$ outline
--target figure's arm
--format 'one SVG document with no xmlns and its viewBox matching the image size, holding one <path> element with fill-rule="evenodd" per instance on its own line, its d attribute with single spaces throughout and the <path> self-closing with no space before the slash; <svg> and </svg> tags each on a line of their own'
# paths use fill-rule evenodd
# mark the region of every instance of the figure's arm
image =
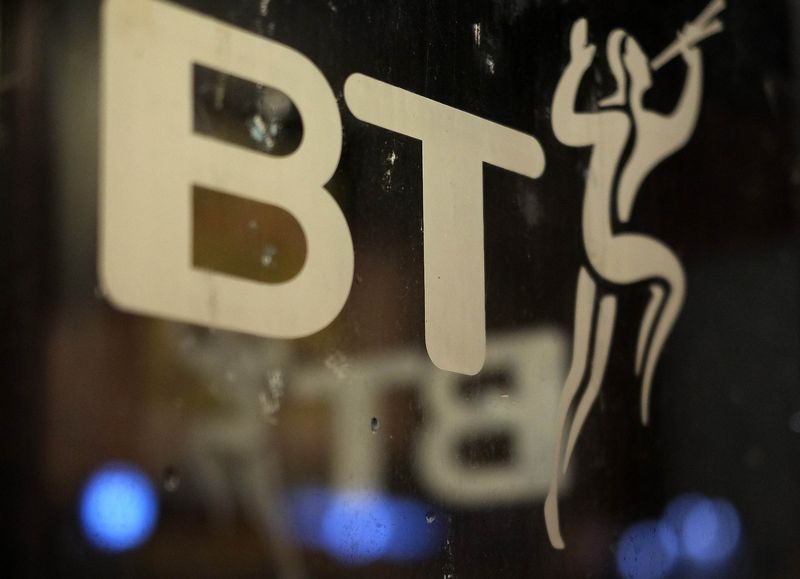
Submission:
<svg viewBox="0 0 800 579">
<path fill-rule="evenodd" d="M 587 42 L 587 23 L 585 19 L 579 19 L 573 25 L 570 38 L 571 58 L 559 81 L 554 95 L 552 107 L 552 122 L 554 132 L 559 141 L 570 146 L 585 146 L 592 143 L 589 118 L 594 113 L 576 113 L 575 108 L 575 103 L 579 87 L 584 74 L 593 60 L 597 48 Z"/>
<path fill-rule="evenodd" d="M 674 110 L 666 119 L 670 126 L 670 131 L 674 136 L 673 150 L 677 150 L 683 147 L 689 140 L 694 132 L 698 119 L 702 96 L 702 82 L 703 68 L 702 57 L 699 49 L 695 47 L 683 46 L 682 55 L 687 67 L 686 76 L 682 93 Z"/>
</svg>

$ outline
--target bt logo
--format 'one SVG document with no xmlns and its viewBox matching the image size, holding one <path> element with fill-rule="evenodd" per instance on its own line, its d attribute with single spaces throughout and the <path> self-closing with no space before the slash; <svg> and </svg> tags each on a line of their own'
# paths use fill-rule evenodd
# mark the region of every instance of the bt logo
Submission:
<svg viewBox="0 0 800 579">
<path fill-rule="evenodd" d="M 350 231 L 341 210 L 324 187 L 337 169 L 342 145 L 342 125 L 335 95 L 317 66 L 295 50 L 178 7 L 156 0 L 109 0 L 105 3 L 102 76 L 103 100 L 101 275 L 105 292 L 115 304 L 127 310 L 272 338 L 296 338 L 313 334 L 331 323 L 347 301 L 353 280 L 354 252 Z M 533 137 L 360 74 L 351 75 L 344 86 L 345 103 L 358 119 L 423 141 L 423 163 L 425 323 L 427 349 L 433 363 L 441 369 L 471 375 L 481 371 L 486 352 L 482 169 L 484 162 L 535 179 L 545 170 L 544 151 Z M 307 258 L 300 272 L 287 282 L 270 285 L 191 267 L 192 189 L 196 185 L 282 208 L 296 218 L 306 238 Z M 271 157 L 195 134 L 192 125 L 192 70 L 197 64 L 283 91 L 302 115 L 303 140 L 292 155 Z"/>
</svg>

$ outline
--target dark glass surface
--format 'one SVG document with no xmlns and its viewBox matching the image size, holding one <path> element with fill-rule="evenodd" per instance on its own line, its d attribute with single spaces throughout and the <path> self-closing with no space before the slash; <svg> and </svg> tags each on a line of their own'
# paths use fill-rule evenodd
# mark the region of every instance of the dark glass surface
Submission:
<svg viewBox="0 0 800 579">
<path fill-rule="evenodd" d="M 365 577 L 429 578 L 717 577 L 775 579 L 800 575 L 800 346 L 798 300 L 798 101 L 795 3 L 730 3 L 723 15 L 726 31 L 703 43 L 704 93 L 698 125 L 688 145 L 658 166 L 643 184 L 629 229 L 657 237 L 681 258 L 687 278 L 687 300 L 656 371 L 650 426 L 639 422 L 639 382 L 632 369 L 640 320 L 649 296 L 645 283 L 629 287 L 618 296 L 618 319 L 603 387 L 578 441 L 560 508 L 567 549 L 552 549 L 545 530 L 543 506 L 551 465 L 552 419 L 571 353 L 576 281 L 584 257 L 580 218 L 590 151 L 563 146 L 552 133 L 550 108 L 556 84 L 569 58 L 569 28 L 578 17 L 588 18 L 591 40 L 601 46 L 612 28 L 624 27 L 650 55 L 658 53 L 707 2 L 463 0 L 382 3 L 365 0 L 184 0 L 184 6 L 292 47 L 316 63 L 338 98 L 345 142 L 338 170 L 327 187 L 344 212 L 355 243 L 355 275 L 348 303 L 329 328 L 302 340 L 268 340 L 122 313 L 111 306 L 97 288 L 99 81 L 99 6 L 98 2 L 18 0 L 2 3 L 1 160 L 2 306 L 4 497 L 12 539 L 8 576 L 89 577 Z M 547 169 L 536 181 L 487 165 L 484 169 L 484 228 L 489 362 L 475 378 L 436 373 L 425 351 L 421 143 L 355 119 L 342 97 L 344 81 L 356 71 L 536 137 L 546 153 Z M 276 284 L 292 277 L 305 263 L 305 241 L 290 215 L 219 193 L 199 189 L 194 266 Z M 303 120 L 276 87 L 265 87 L 196 66 L 194 132 L 267 154 L 288 155 L 302 142 Z M 131 464 L 149 480 L 158 510 L 151 535 L 132 549 L 114 551 L 91 531 L 81 507 L 93 474 Z M 453 437 L 452 454 L 464 470 L 425 462 L 451 407 L 496 418 Z M 487 469 L 519 466 L 528 443 L 543 449 L 532 468 L 530 491 L 475 489 Z M 675 105 L 685 69 L 678 59 L 658 72 L 646 105 L 663 112 Z M 602 60 L 578 98 L 588 109 L 614 87 Z M 732 547 L 711 564 L 707 539 L 716 528 Z M 262 235 L 265 222 L 280 231 L 288 253 Z M 524 375 L 528 340 L 539 371 Z M 559 347 L 543 355 L 534 339 L 543 335 Z M 665 521 L 667 538 L 641 523 Z M 530 423 L 515 418 L 530 401 Z M 448 492 L 442 471 L 460 487 Z M 215 254 L 213 239 L 228 240 Z"/>
</svg>

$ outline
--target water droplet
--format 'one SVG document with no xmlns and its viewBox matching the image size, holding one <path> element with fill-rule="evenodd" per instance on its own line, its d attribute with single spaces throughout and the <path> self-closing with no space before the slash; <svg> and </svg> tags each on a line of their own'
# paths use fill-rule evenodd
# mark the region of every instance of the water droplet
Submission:
<svg viewBox="0 0 800 579">
<path fill-rule="evenodd" d="M 265 151 L 270 152 L 275 146 L 275 140 L 274 138 L 277 134 L 278 127 L 271 122 L 268 126 L 262 115 L 256 114 L 249 119 L 246 124 L 247 128 L 252 139 L 261 145 Z"/>
<path fill-rule="evenodd" d="M 474 23 L 473 26 L 473 34 L 474 42 L 476 46 L 480 46 L 481 44 L 481 24 L 479 23 Z"/>
<path fill-rule="evenodd" d="M 258 224 L 257 220 L 253 219 L 249 221 L 248 226 L 250 230 L 257 230 L 258 228 Z"/>
<path fill-rule="evenodd" d="M 495 62 L 493 58 L 487 54 L 486 59 L 486 64 L 488 71 L 490 75 L 494 75 L 495 73 Z"/>
<path fill-rule="evenodd" d="M 276 415 L 280 408 L 280 400 L 271 398 L 267 393 L 262 391 L 258 394 L 258 398 L 263 416 L 268 423 L 275 425 L 278 423 Z"/>
<path fill-rule="evenodd" d="M 338 380 L 342 380 L 346 377 L 349 370 L 349 363 L 347 357 L 342 352 L 336 351 L 326 358 L 325 364 L 327 368 L 331 370 Z"/>
<path fill-rule="evenodd" d="M 435 513 L 429 511 L 426 515 L 426 521 L 428 524 L 432 524 L 436 521 L 436 517 Z"/>
<path fill-rule="evenodd" d="M 268 245 L 263 248 L 260 260 L 262 266 L 266 267 L 270 267 L 274 264 L 277 253 L 277 248 L 272 245 Z"/>
<path fill-rule="evenodd" d="M 256 141 L 261 142 L 265 139 L 267 132 L 267 128 L 263 118 L 259 115 L 254 115 L 249 120 L 247 124 L 250 135 Z"/>
<path fill-rule="evenodd" d="M 175 467 L 167 466 L 164 470 L 162 477 L 162 486 L 166 492 L 172 493 L 178 490 L 181 480 L 180 474 Z"/>
<path fill-rule="evenodd" d="M 364 282 L 362 276 L 358 275 L 355 276 L 355 281 L 357 285 L 359 285 Z"/>
<path fill-rule="evenodd" d="M 380 429 L 380 425 L 379 421 L 377 417 L 373 417 L 371 420 L 371 424 L 370 424 L 372 433 L 376 433 Z"/>
</svg>

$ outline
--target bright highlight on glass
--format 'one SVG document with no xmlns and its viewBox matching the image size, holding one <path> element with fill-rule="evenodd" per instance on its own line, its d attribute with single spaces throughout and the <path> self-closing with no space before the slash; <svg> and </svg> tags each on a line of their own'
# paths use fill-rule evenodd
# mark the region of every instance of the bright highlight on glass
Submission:
<svg viewBox="0 0 800 579">
<path fill-rule="evenodd" d="M 304 545 L 321 549 L 345 564 L 356 566 L 366 565 L 378 560 L 397 562 L 410 562 L 423 560 L 434 555 L 441 545 L 444 537 L 444 526 L 440 519 L 430 517 L 431 507 L 414 499 L 389 496 L 381 493 L 361 491 L 339 492 L 316 488 L 306 488 L 294 492 L 290 498 L 289 507 L 296 539 Z"/>
<path fill-rule="evenodd" d="M 112 463 L 104 466 L 94 473 L 85 485 L 80 502 L 80 520 L 85 535 L 92 544 L 101 549 L 116 552 L 132 549 L 140 545 L 149 538 L 153 531 L 158 518 L 158 502 L 155 490 L 147 477 L 136 467 L 122 463 Z"/>
<path fill-rule="evenodd" d="M 674 499 L 667 507 L 661 520 L 638 523 L 627 529 L 619 541 L 617 553 L 617 568 L 620 576 L 626 579 L 661 579 L 667 577 L 678 565 L 682 564 L 697 568 L 715 568 L 731 561 L 741 540 L 741 522 L 735 507 L 726 500 L 709 498 L 699 494 L 685 494 Z"/>
<path fill-rule="evenodd" d="M 675 566 L 678 560 L 679 550 L 678 538 L 670 526 L 658 521 L 646 521 L 634 525 L 625 532 L 619 542 L 617 553 L 617 566 L 621 576 L 627 579 L 660 579 L 666 576 Z"/>
<path fill-rule="evenodd" d="M 412 562 L 427 559 L 435 555 L 439 550 L 445 538 L 446 524 L 441 521 L 442 517 L 437 517 L 430 506 L 412 499 L 391 498 L 393 518 L 392 538 L 389 548 L 384 558 L 394 562 Z"/>
<path fill-rule="evenodd" d="M 324 516 L 322 530 L 322 544 L 330 554 L 343 561 L 358 564 L 365 564 L 381 558 L 388 552 L 393 533 L 394 517 L 390 502 L 379 495 L 368 493 L 345 493 L 334 497 Z"/>
<path fill-rule="evenodd" d="M 696 563 L 704 565 L 711 565 L 723 562 L 731 556 L 739 543 L 741 531 L 741 524 L 737 513 L 733 506 L 726 501 L 705 499 L 694 505 L 687 513 L 681 529 L 681 542 L 683 551 L 687 557 Z"/>
</svg>

